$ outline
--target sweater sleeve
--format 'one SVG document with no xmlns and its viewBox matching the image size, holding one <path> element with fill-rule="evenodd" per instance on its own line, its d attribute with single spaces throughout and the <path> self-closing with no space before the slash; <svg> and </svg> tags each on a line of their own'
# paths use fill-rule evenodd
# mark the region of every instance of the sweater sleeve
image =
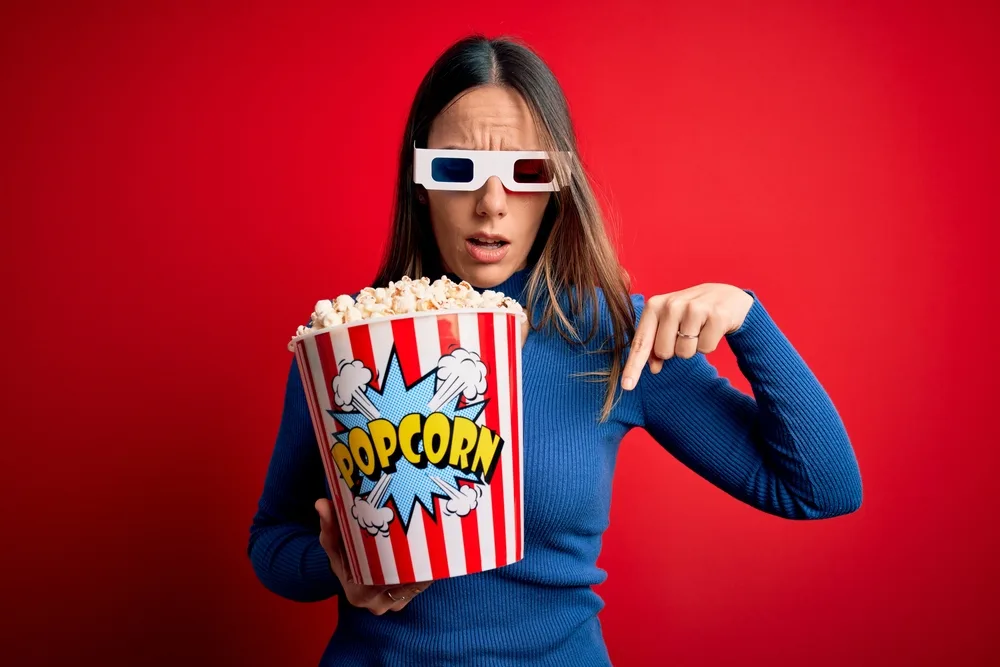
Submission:
<svg viewBox="0 0 1000 667">
<path fill-rule="evenodd" d="M 671 358 L 656 375 L 646 366 L 637 385 L 641 398 L 644 427 L 660 445 L 693 471 L 731 495 L 763 511 L 790 519 L 822 519 L 856 511 L 862 502 L 862 484 L 857 461 L 843 423 L 825 390 L 752 292 L 755 300 L 741 328 L 726 337 L 740 369 L 751 385 L 753 398 L 735 388 L 700 353 L 689 359 Z M 641 312 L 645 300 L 637 296 L 637 309 Z"/>
<path fill-rule="evenodd" d="M 297 366 L 294 360 L 287 381 L 282 418 L 257 510 L 251 525 L 248 552 L 255 574 L 266 588 L 282 597 L 301 602 L 324 600 L 342 592 L 340 582 L 331 569 L 327 555 L 319 541 L 319 518 L 314 506 L 315 501 L 327 496 L 324 470 Z"/>
</svg>

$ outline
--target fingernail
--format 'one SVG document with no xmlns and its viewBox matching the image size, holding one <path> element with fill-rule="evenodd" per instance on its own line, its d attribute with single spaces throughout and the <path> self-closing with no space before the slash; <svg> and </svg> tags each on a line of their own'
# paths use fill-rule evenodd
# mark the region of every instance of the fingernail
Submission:
<svg viewBox="0 0 1000 667">
<path fill-rule="evenodd" d="M 625 376 L 622 385 L 624 390 L 629 391 L 633 389 L 635 385 L 635 381 L 633 377 L 629 376 Z"/>
</svg>

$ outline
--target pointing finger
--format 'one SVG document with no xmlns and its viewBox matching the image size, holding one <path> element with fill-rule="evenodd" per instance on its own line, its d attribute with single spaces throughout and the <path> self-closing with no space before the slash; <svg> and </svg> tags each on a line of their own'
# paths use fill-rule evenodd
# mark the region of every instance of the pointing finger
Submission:
<svg viewBox="0 0 1000 667">
<path fill-rule="evenodd" d="M 648 303 L 640 318 L 625 366 L 623 370 L 622 388 L 627 391 L 633 389 L 650 354 L 657 329 L 657 307 L 652 303 Z"/>
</svg>

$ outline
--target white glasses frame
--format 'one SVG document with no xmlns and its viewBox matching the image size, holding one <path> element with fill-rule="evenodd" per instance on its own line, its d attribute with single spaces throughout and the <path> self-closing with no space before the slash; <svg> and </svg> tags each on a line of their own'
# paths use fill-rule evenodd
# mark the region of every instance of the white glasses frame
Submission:
<svg viewBox="0 0 1000 667">
<path fill-rule="evenodd" d="M 518 160 L 531 159 L 553 159 L 553 155 L 565 158 L 569 161 L 573 153 L 566 151 L 552 153 L 545 151 L 532 151 L 440 149 L 421 149 L 414 146 L 414 157 L 413 164 L 414 182 L 430 190 L 467 191 L 475 191 L 482 187 L 491 176 L 497 176 L 508 190 L 518 192 L 542 192 L 555 191 L 568 186 L 568 182 L 561 185 L 557 177 L 558 169 L 549 183 L 522 183 L 514 180 L 514 165 Z M 467 158 L 473 162 L 473 179 L 468 182 L 441 182 L 433 179 L 431 166 L 434 158 Z"/>
</svg>

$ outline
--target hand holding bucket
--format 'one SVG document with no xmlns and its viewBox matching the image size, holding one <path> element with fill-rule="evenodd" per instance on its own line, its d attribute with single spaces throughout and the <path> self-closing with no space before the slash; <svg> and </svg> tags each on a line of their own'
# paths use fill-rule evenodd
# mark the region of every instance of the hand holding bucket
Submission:
<svg viewBox="0 0 1000 667">
<path fill-rule="evenodd" d="M 356 607 L 369 609 L 372 613 L 379 616 L 389 611 L 399 612 L 406 607 L 413 598 L 427 588 L 431 582 L 427 582 L 405 586 L 369 586 L 357 583 L 351 579 L 345 563 L 344 544 L 334 517 L 335 508 L 331 500 L 321 498 L 315 505 L 321 521 L 320 542 L 326 552 L 330 562 L 331 569 L 341 582 L 345 597 L 350 604 Z"/>
</svg>

